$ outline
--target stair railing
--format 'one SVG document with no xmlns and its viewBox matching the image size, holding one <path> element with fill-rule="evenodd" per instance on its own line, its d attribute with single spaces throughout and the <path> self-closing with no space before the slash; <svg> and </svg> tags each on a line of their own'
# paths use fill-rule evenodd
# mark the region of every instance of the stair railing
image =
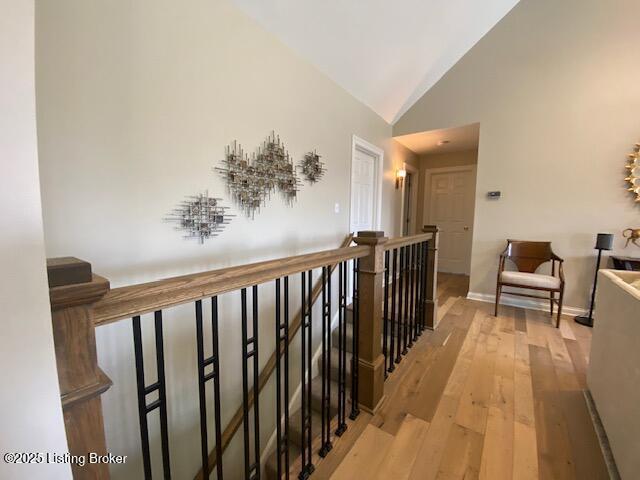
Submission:
<svg viewBox="0 0 640 480">
<path fill-rule="evenodd" d="M 48 266 L 55 349 L 69 451 L 72 455 L 107 454 L 101 398 L 112 382 L 98 366 L 94 328 L 131 318 L 136 365 L 139 415 L 144 478 L 152 478 L 147 415 L 157 409 L 159 416 L 163 478 L 171 478 L 163 333 L 163 311 L 177 305 L 193 303 L 198 345 L 197 361 L 201 434 L 201 476 L 208 477 L 215 467 L 219 480 L 224 476 L 222 451 L 241 424 L 244 428 L 244 479 L 260 478 L 259 402 L 255 401 L 272 372 L 276 370 L 277 398 L 277 427 L 278 477 L 289 478 L 288 347 L 297 329 L 301 330 L 302 440 L 299 478 L 306 478 L 313 472 L 311 430 L 312 305 L 318 293 L 322 292 L 322 442 L 319 449 L 322 457 L 331 451 L 331 392 L 327 377 L 331 376 L 331 273 L 337 264 L 339 270 L 338 303 L 339 329 L 346 323 L 347 273 L 349 261 L 353 264 L 353 325 L 350 402 L 350 418 L 355 418 L 361 408 L 373 413 L 382 401 L 385 375 L 389 372 L 389 349 L 380 340 L 383 330 L 395 332 L 398 346 L 409 347 L 423 327 L 435 327 L 435 278 L 437 229 L 419 235 L 389 240 L 380 232 L 359 232 L 354 246 L 170 278 L 153 282 L 111 289 L 107 280 L 91 272 L 91 265 L 73 258 L 53 259 Z M 235 415 L 223 435 L 220 420 L 220 377 L 224 374 L 219 363 L 218 300 L 220 295 L 240 290 L 242 340 L 243 402 L 241 413 Z M 275 359 L 270 359 L 261 374 L 258 369 L 259 284 L 275 283 Z M 144 376 L 142 327 L 150 321 L 147 314 L 153 315 L 157 380 L 150 382 Z M 339 334 L 338 426 L 334 434 L 340 435 L 346 426 L 346 363 L 344 356 L 346 336 Z M 107 463 L 72 464 L 74 479 L 109 479 Z M 298 323 L 289 321 L 290 276 L 300 275 L 301 312 Z M 213 388 L 213 413 L 215 420 L 215 446 L 212 453 L 208 447 L 206 386 L 212 384 Z M 203 301 L 211 301 L 211 355 L 205 356 Z M 388 277 L 404 282 L 390 300 Z M 321 288 L 313 289 L 313 269 L 322 269 Z M 157 399 L 149 403 L 147 397 L 157 391 Z M 396 258 L 399 249 L 401 258 L 399 270 Z M 390 305 L 399 311 L 388 315 Z"/>
</svg>

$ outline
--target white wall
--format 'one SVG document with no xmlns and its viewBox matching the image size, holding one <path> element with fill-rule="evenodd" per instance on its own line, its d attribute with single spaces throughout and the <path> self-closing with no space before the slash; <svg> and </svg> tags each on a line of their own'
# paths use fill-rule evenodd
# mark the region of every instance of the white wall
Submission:
<svg viewBox="0 0 640 480">
<path fill-rule="evenodd" d="M 18 452 L 65 453 L 67 449 L 54 354 L 46 272 L 38 168 L 35 111 L 34 59 L 34 6 L 32 1 L 0 0 L 0 127 L 0 232 L 0 310 L 2 314 L 2 331 L 0 335 L 0 426 L 0 453 Z M 0 460 L 0 478 L 7 479 L 21 478 L 58 479 L 71 478 L 70 467 L 64 464 L 52 465 L 42 464 L 16 465 Z"/>
<path fill-rule="evenodd" d="M 48 256 L 73 255 L 93 263 L 94 270 L 118 286 L 185 273 L 336 247 L 349 231 L 349 178 L 352 134 L 385 148 L 384 199 L 394 196 L 394 166 L 405 154 L 395 150 L 390 125 L 289 50 L 226 1 L 194 0 L 187 4 L 170 0 L 108 1 L 61 0 L 37 2 L 37 84 L 39 140 L 46 241 Z M 211 170 L 222 161 L 226 145 L 236 138 L 251 152 L 273 129 L 280 135 L 297 163 L 307 150 L 317 149 L 328 169 L 323 180 L 314 185 L 304 184 L 293 207 L 286 206 L 277 194 L 252 221 L 239 214 L 219 237 L 202 244 L 183 240 L 162 218 L 184 197 L 208 189 L 210 193 L 229 199 L 222 177 Z M 199 438 L 193 305 L 166 311 L 168 383 L 172 399 L 169 406 L 173 475 L 180 479 L 194 474 L 199 461 Z M 126 321 L 98 329 L 99 362 L 115 382 L 104 398 L 108 445 L 112 452 L 131 455 L 127 465 L 111 468 L 115 478 L 139 478 L 141 472 L 130 322 Z M 224 425 L 240 402 L 240 333 L 237 294 L 221 298 L 221 319 Z M 261 365 L 273 351 L 273 286 L 261 288 Z M 383 230 L 395 232 L 395 202 L 385 201 L 382 214 Z M 273 391 L 268 386 L 261 418 L 267 423 L 273 408 Z M 241 431 L 225 459 L 237 463 L 242 437 Z M 292 306 L 299 304 L 298 276 L 292 280 Z M 296 384 L 300 375 L 292 369 L 292 384 Z M 264 441 L 271 434 L 266 427 L 262 432 Z M 334 203 L 340 203 L 340 213 L 334 213 Z"/>
<path fill-rule="evenodd" d="M 565 305 L 586 308 L 595 264 L 595 235 L 599 232 L 616 233 L 615 252 L 638 257 L 638 248 L 623 249 L 622 230 L 640 223 L 640 210 L 624 187 L 626 155 L 640 138 L 640 101 L 638 48 L 640 37 L 637 20 L 640 15 L 640 3 L 635 0 L 604 2 L 597 0 L 521 0 L 517 6 L 472 49 L 394 125 L 394 136 L 480 122 L 475 224 L 470 290 L 474 292 L 491 295 L 494 291 L 498 255 L 508 238 L 551 240 L 555 252 L 566 259 L 565 271 L 567 280 Z M 501 189 L 503 197 L 497 201 L 486 200 L 486 192 Z"/>
</svg>

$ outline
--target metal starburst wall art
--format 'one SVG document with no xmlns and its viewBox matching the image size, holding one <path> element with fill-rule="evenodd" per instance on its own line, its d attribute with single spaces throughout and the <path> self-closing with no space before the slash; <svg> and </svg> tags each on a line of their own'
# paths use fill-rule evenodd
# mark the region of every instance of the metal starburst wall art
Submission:
<svg viewBox="0 0 640 480">
<path fill-rule="evenodd" d="M 289 155 L 279 137 L 272 133 L 254 155 L 250 159 L 239 144 L 235 141 L 226 148 L 225 157 L 223 161 L 224 167 L 214 168 L 223 175 L 233 199 L 247 216 L 253 218 L 274 191 L 278 191 L 289 205 L 295 201 L 300 183 L 296 175 L 293 163 Z"/>
<path fill-rule="evenodd" d="M 628 184 L 628 191 L 635 195 L 635 202 L 640 202 L 640 143 L 636 143 L 632 153 L 628 154 L 628 164 L 626 165 L 627 175 L 625 180 Z"/>
<path fill-rule="evenodd" d="M 225 227 L 231 220 L 232 215 L 227 213 L 228 207 L 221 205 L 221 198 L 209 197 L 208 191 L 195 196 L 189 196 L 183 201 L 165 218 L 165 220 L 176 224 L 176 230 L 185 231 L 185 239 L 197 239 L 202 244 L 206 240 L 216 236 L 223 231 Z"/>
<path fill-rule="evenodd" d="M 312 184 L 317 182 L 321 179 L 324 174 L 325 170 L 324 165 L 320 160 L 320 155 L 317 154 L 315 150 L 311 152 L 306 153 L 303 159 L 300 164 L 300 168 L 305 178 Z"/>
</svg>

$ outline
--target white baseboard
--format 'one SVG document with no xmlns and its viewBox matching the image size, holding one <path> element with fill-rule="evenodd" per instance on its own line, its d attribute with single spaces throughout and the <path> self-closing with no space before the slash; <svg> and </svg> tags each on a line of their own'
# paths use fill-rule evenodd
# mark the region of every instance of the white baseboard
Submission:
<svg viewBox="0 0 640 480">
<path fill-rule="evenodd" d="M 512 306 L 517 307 L 548 312 L 549 310 L 549 301 L 538 300 L 520 297 L 515 297 L 503 292 L 500 301 L 500 305 Z M 469 292 L 466 299 L 490 303 L 495 303 L 495 295 L 473 292 Z M 563 315 L 576 316 L 589 314 L 587 310 L 581 308 L 568 306 L 563 305 Z"/>
</svg>

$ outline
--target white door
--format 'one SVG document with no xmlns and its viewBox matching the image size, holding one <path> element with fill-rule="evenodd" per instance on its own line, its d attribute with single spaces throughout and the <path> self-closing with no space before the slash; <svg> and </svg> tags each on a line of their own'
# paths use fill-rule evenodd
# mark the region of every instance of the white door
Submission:
<svg viewBox="0 0 640 480">
<path fill-rule="evenodd" d="M 376 210 L 375 206 L 376 188 L 376 164 L 377 156 L 366 151 L 356 148 L 354 152 L 352 163 L 351 208 L 351 231 L 355 233 L 359 231 L 372 230 L 376 230 L 375 222 Z"/>
<path fill-rule="evenodd" d="M 426 178 L 429 190 L 425 198 L 425 212 L 427 223 L 437 225 L 440 231 L 440 235 L 438 255 L 439 271 L 460 274 L 469 274 L 470 268 L 472 237 L 472 229 L 475 193 L 475 168 L 466 169 L 435 169 L 431 171 L 427 171 Z"/>
</svg>

